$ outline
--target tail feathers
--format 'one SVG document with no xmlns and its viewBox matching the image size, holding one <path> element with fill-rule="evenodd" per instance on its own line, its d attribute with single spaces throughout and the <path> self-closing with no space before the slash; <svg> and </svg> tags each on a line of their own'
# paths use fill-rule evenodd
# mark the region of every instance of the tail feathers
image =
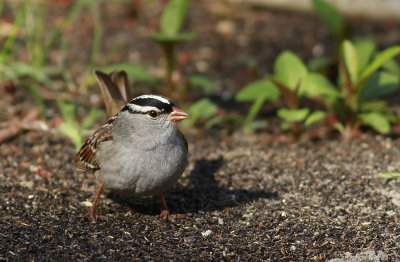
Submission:
<svg viewBox="0 0 400 262">
<path fill-rule="evenodd" d="M 95 69 L 94 73 L 99 84 L 106 109 L 107 113 L 107 119 L 109 119 L 120 111 L 133 97 L 133 95 L 129 83 L 126 71 L 114 71 L 109 74 L 103 72 Z"/>
</svg>

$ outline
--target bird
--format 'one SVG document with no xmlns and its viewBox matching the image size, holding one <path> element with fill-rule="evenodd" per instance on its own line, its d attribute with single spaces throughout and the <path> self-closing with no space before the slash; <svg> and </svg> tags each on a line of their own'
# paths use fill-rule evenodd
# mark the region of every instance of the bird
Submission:
<svg viewBox="0 0 400 262">
<path fill-rule="evenodd" d="M 130 101 L 87 139 L 73 159 L 76 168 L 80 170 L 93 171 L 100 184 L 88 215 L 94 223 L 100 217 L 96 212 L 96 206 L 99 197 L 104 187 L 118 194 L 128 196 L 142 196 L 159 195 L 162 207 L 159 217 L 164 220 L 173 220 L 162 193 L 172 186 L 182 174 L 188 162 L 188 144 L 184 136 L 177 128 L 177 123 L 189 117 L 187 113 L 177 107 L 175 103 L 164 96 L 151 94 L 138 96 Z M 113 99 L 118 102 L 122 99 Z"/>
</svg>

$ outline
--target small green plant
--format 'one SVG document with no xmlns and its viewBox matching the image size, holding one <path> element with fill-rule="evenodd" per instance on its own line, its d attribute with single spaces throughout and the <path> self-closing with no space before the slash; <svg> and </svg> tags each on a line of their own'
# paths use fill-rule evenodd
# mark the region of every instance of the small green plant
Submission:
<svg viewBox="0 0 400 262">
<path fill-rule="evenodd" d="M 360 125 L 367 125 L 373 128 L 380 133 L 388 133 L 390 130 L 390 123 L 394 121 L 398 121 L 398 117 L 392 114 L 384 101 L 378 101 L 382 96 L 390 94 L 394 92 L 398 89 L 400 72 L 400 68 L 392 58 L 398 54 L 398 46 L 390 48 L 377 55 L 372 61 L 372 58 L 376 51 L 376 46 L 374 42 L 370 40 L 364 40 L 356 39 L 353 43 L 345 39 L 349 37 L 349 25 L 338 11 L 332 6 L 324 0 L 311 0 L 315 11 L 325 23 L 328 29 L 336 41 L 335 50 L 333 58 L 329 58 L 322 56 L 314 58 L 309 62 L 310 69 L 315 71 L 330 72 L 329 77 L 332 79 L 338 78 L 337 83 L 337 89 L 340 93 L 340 96 L 327 106 L 335 112 L 339 121 L 335 126 L 343 135 L 344 139 L 350 139 L 358 133 Z M 382 67 L 383 70 L 376 72 Z"/>
<path fill-rule="evenodd" d="M 257 81 L 246 86 L 236 95 L 236 99 L 241 102 L 250 101 L 255 101 L 248 114 L 244 127 L 248 130 L 253 130 L 253 121 L 255 116 L 265 101 L 275 101 L 282 97 L 285 102 L 287 107 L 278 109 L 277 114 L 283 121 L 282 125 L 283 129 L 291 131 L 296 139 L 302 134 L 301 122 L 306 129 L 325 118 L 326 112 L 318 110 L 313 112 L 308 108 L 300 108 L 300 101 L 303 97 L 312 98 L 324 98 L 328 96 L 335 97 L 338 93 L 335 88 L 326 78 L 319 74 L 309 72 L 303 62 L 296 55 L 289 51 L 285 51 L 278 56 L 274 65 L 274 74 L 269 76 L 265 79 Z M 256 126 L 261 126 L 256 123 Z"/>
<path fill-rule="evenodd" d="M 242 117 L 236 114 L 226 114 L 220 110 L 219 110 L 217 105 L 212 102 L 207 98 L 202 98 L 193 104 L 186 110 L 191 117 L 186 121 L 181 123 L 181 127 L 190 127 L 200 122 L 205 122 L 205 127 L 210 128 L 218 124 L 225 122 L 237 122 L 242 123 L 244 122 Z"/>
<path fill-rule="evenodd" d="M 183 127 L 188 127 L 192 126 L 197 122 L 201 120 L 206 120 L 212 118 L 217 113 L 218 107 L 208 99 L 204 98 L 197 101 L 190 107 L 186 110 L 190 117 L 187 121 L 183 121 L 181 125 Z"/>
<path fill-rule="evenodd" d="M 300 108 L 300 100 L 304 97 L 314 99 L 329 96 L 337 96 L 338 93 L 325 77 L 315 73 L 309 72 L 307 68 L 300 58 L 290 51 L 285 51 L 278 56 L 274 65 L 274 74 L 268 77 L 279 89 L 288 108 L 282 108 L 278 109 L 277 114 L 283 121 L 282 125 L 283 129 L 290 130 L 296 139 L 302 134 L 301 122 L 303 122 L 305 128 L 310 128 L 309 127 L 325 118 L 326 114 L 324 111 L 316 111 L 312 112 L 309 108 Z"/>
<path fill-rule="evenodd" d="M 200 89 L 204 92 L 204 94 L 208 95 L 214 92 L 215 86 L 215 80 L 212 79 L 202 75 L 194 75 L 190 77 L 189 78 L 186 85 L 189 86 L 185 89 L 191 89 L 192 87 Z"/>
<path fill-rule="evenodd" d="M 343 15 L 333 6 L 325 0 L 311 0 L 312 6 L 316 14 L 319 16 L 326 26 L 328 30 L 334 41 L 333 52 L 332 56 L 328 56 L 323 54 L 316 54 L 316 56 L 309 60 L 308 65 L 309 69 L 313 71 L 322 71 L 325 75 L 329 74 L 329 78 L 336 74 L 336 69 L 340 59 L 340 45 L 343 40 L 351 37 L 352 33 L 351 27 Z"/>
<path fill-rule="evenodd" d="M 386 71 L 378 71 L 383 65 L 400 53 L 400 46 L 391 47 L 379 53 L 373 58 L 375 51 L 375 47 L 373 43 L 369 41 L 359 41 L 355 44 L 348 40 L 342 42 L 341 51 L 341 60 L 339 66 L 339 74 L 338 87 L 340 95 L 333 105 L 333 108 L 340 121 L 336 124 L 336 128 L 342 133 L 345 139 L 351 139 L 359 129 L 360 125 L 366 125 L 371 127 L 381 133 L 388 133 L 390 130 L 390 123 L 394 117 L 390 112 L 385 102 L 377 100 L 386 95 L 392 94 L 398 90 L 399 86 L 399 75 Z"/>
<path fill-rule="evenodd" d="M 76 110 L 76 106 L 74 104 L 68 103 L 62 100 L 58 100 L 58 105 L 64 120 L 59 126 L 59 130 L 68 136 L 74 144 L 77 152 L 81 145 L 83 138 L 88 134 L 84 132 L 89 129 L 94 123 L 105 115 L 104 111 L 93 108 L 90 111 L 88 115 L 84 118 L 82 122 L 78 121 L 75 114 Z"/>
<path fill-rule="evenodd" d="M 238 101 L 253 101 L 254 103 L 248 114 L 245 124 L 246 129 L 251 130 L 253 119 L 265 101 L 275 101 L 281 96 L 288 107 L 278 109 L 277 114 L 283 120 L 282 127 L 286 129 L 290 129 L 296 138 L 301 134 L 302 130 L 300 123 L 306 128 L 325 118 L 327 112 L 319 110 L 312 112 L 310 108 L 300 108 L 300 101 L 304 97 L 323 104 L 327 110 L 333 112 L 337 119 L 335 128 L 340 131 L 345 139 L 351 139 L 358 132 L 361 125 L 369 126 L 382 134 L 390 132 L 391 122 L 398 121 L 398 117 L 391 113 L 385 101 L 377 100 L 383 96 L 391 94 L 397 91 L 399 87 L 399 76 L 400 68 L 393 59 L 396 55 L 400 54 L 400 46 L 391 47 L 374 56 L 375 50 L 375 44 L 369 40 L 359 40 L 354 44 L 348 40 L 344 40 L 341 46 L 341 59 L 339 65 L 339 77 L 337 87 L 321 74 L 309 71 L 301 60 L 293 52 L 286 51 L 280 54 L 275 61 L 274 74 L 267 76 L 267 79 L 257 81 L 246 86 L 235 96 Z M 377 70 L 384 67 L 384 71 Z"/>
<path fill-rule="evenodd" d="M 12 80 L 22 87 L 26 88 L 32 95 L 36 103 L 40 110 L 43 118 L 45 115 L 45 103 L 40 91 L 38 89 L 39 85 L 43 84 L 51 88 L 55 88 L 49 77 L 50 73 L 55 72 L 50 68 L 44 66 L 44 57 L 45 51 L 43 47 L 43 35 L 45 4 L 31 3 L 26 2 L 22 4 L 16 4 L 10 5 L 15 14 L 15 18 L 12 29 L 0 51 L 0 79 L 7 81 Z M 17 43 L 19 33 L 22 28 L 25 28 L 25 37 L 23 42 L 28 53 L 29 63 L 24 63 L 13 60 L 13 48 Z"/>
<path fill-rule="evenodd" d="M 51 52 L 58 43 L 64 52 L 67 45 L 66 41 L 62 36 L 62 31 L 76 16 L 80 12 L 86 7 L 91 7 L 92 13 L 96 21 L 92 55 L 93 61 L 98 52 L 99 48 L 99 39 L 101 39 L 101 26 L 97 8 L 98 3 L 91 2 L 86 0 L 78 0 L 66 17 L 60 24 L 55 26 L 50 35 L 45 32 L 48 3 L 47 1 L 26 1 L 18 2 L 6 1 L 6 4 L 14 11 L 15 17 L 13 24 L 13 28 L 4 43 L 0 50 L 0 80 L 12 81 L 19 87 L 26 88 L 32 95 L 41 112 L 42 118 L 46 117 L 45 110 L 46 108 L 45 99 L 42 94 L 43 87 L 50 89 L 53 92 L 59 93 L 60 89 L 53 81 L 54 78 L 61 79 L 68 83 L 72 81 L 68 71 L 67 58 L 63 56 L 62 63 L 55 65 L 49 65 L 49 57 Z M 18 61 L 14 56 L 13 49 L 21 44 L 28 54 L 28 61 L 22 62 Z M 24 36 L 21 41 L 17 41 L 20 31 L 24 29 Z"/>
<path fill-rule="evenodd" d="M 332 36 L 339 42 L 344 39 L 344 35 L 346 30 L 347 25 L 344 18 L 337 9 L 330 4 L 323 0 L 312 0 L 311 2 L 314 10 L 319 16 L 323 20 Z"/>
<path fill-rule="evenodd" d="M 183 42 L 189 41 L 195 37 L 195 33 L 180 33 L 184 21 L 188 0 L 170 0 L 163 11 L 160 22 L 160 31 L 150 35 L 150 38 L 156 42 L 161 46 L 166 63 L 165 78 L 166 83 L 167 87 L 167 96 L 171 96 L 176 90 L 175 84 L 173 83 L 172 76 L 174 70 L 175 60 L 175 50 L 176 44 Z"/>
<path fill-rule="evenodd" d="M 249 132 L 258 128 L 265 126 L 265 121 L 254 121 L 255 117 L 261 108 L 265 101 L 276 101 L 279 99 L 280 93 L 278 89 L 274 84 L 267 80 L 264 79 L 256 81 L 245 86 L 236 94 L 235 99 L 240 102 L 251 102 L 253 103 L 247 116 L 244 122 L 246 131 Z"/>
</svg>

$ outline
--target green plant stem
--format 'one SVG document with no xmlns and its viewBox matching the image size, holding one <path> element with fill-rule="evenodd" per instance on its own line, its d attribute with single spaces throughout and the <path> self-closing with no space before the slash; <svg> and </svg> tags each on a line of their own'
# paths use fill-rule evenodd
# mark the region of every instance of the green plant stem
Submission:
<svg viewBox="0 0 400 262">
<path fill-rule="evenodd" d="M 93 17 L 94 23 L 94 32 L 92 48 L 91 57 L 91 63 L 95 65 L 96 59 L 97 59 L 101 49 L 101 40 L 103 32 L 99 8 L 99 4 L 95 1 L 94 0 L 91 4 L 91 12 Z"/>
<path fill-rule="evenodd" d="M 174 68 L 174 51 L 175 43 L 171 42 L 163 42 L 161 44 L 164 56 L 166 63 L 165 79 L 167 87 L 167 95 L 170 96 L 173 94 L 174 90 L 175 90 L 174 85 L 172 78 L 172 76 Z"/>
<path fill-rule="evenodd" d="M 49 52 L 49 50 L 44 49 L 43 43 L 44 35 L 45 21 L 47 10 L 48 4 L 46 1 L 43 3 L 37 3 L 35 7 L 35 11 L 33 11 L 32 15 L 36 16 L 36 22 L 33 29 L 33 44 L 31 52 L 32 61 L 32 65 L 36 68 L 42 68 L 44 65 L 44 57 L 45 57 L 44 53 Z"/>
<path fill-rule="evenodd" d="M 23 22 L 26 8 L 26 2 L 22 7 L 20 7 L 17 13 L 10 33 L 2 48 L 1 47 L 0 58 L 0 63 L 4 63 L 9 54 L 10 51 L 14 45 L 14 43 L 16 40 L 19 29 L 20 29 Z"/>
<path fill-rule="evenodd" d="M 176 101 L 181 102 L 185 99 L 185 98 L 188 93 L 192 90 L 192 83 L 191 85 L 190 81 L 186 80 L 185 81 L 181 89 L 180 90 L 179 99 Z"/>
<path fill-rule="evenodd" d="M 264 96 L 260 96 L 254 103 L 251 108 L 245 121 L 245 128 L 246 132 L 250 132 L 252 130 L 251 125 L 257 113 L 258 113 L 262 106 L 266 98 Z"/>
<path fill-rule="evenodd" d="M 44 99 L 41 93 L 40 93 L 38 84 L 34 82 L 35 83 L 30 84 L 30 83 L 23 84 L 23 87 L 27 89 L 29 93 L 33 96 L 36 106 L 39 108 L 41 116 L 44 119 L 46 119 L 46 107 Z"/>
</svg>

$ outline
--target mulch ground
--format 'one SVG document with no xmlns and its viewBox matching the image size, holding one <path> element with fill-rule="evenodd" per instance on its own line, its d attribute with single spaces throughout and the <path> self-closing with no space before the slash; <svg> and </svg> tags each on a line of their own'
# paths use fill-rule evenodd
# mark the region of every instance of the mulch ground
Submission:
<svg viewBox="0 0 400 262">
<path fill-rule="evenodd" d="M 166 193 L 166 199 L 176 221 L 167 223 L 157 219 L 160 205 L 157 198 L 123 198 L 106 191 L 100 200 L 98 210 L 105 217 L 94 224 L 84 216 L 95 193 L 96 183 L 92 173 L 78 173 L 72 166 L 73 147 L 69 141 L 57 136 L 40 133 L 29 133 L 14 140 L 12 144 L 0 145 L 1 238 L 0 255 L 1 260 L 23 261 L 62 260 L 130 260 L 134 258 L 148 260 L 247 260 L 292 261 L 312 260 L 323 261 L 348 255 L 373 257 L 372 261 L 396 261 L 400 259 L 400 211 L 400 180 L 378 178 L 377 174 L 384 171 L 400 169 L 399 141 L 381 137 L 367 136 L 351 142 L 342 142 L 337 140 L 291 144 L 274 142 L 266 136 L 253 136 L 249 139 L 243 139 L 244 134 L 239 133 L 223 139 L 216 134 L 200 135 L 193 131 L 188 136 L 191 146 L 190 164 L 177 185 Z"/>
</svg>

